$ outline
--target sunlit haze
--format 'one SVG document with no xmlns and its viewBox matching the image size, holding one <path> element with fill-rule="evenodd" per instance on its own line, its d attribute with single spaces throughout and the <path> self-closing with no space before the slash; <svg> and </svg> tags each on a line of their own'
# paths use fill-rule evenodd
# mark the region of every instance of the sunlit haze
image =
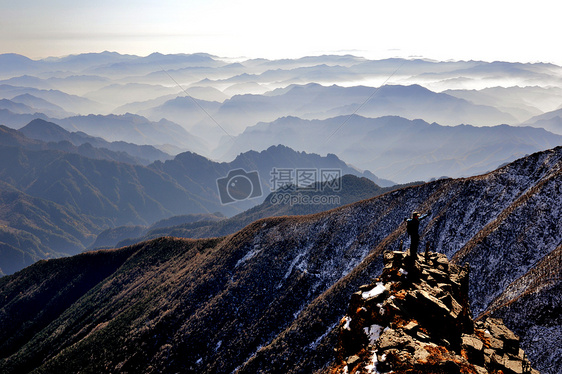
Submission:
<svg viewBox="0 0 562 374">
<path fill-rule="evenodd" d="M 556 38 L 559 34 L 559 23 L 556 2 L 536 1 L 532 3 L 515 1 L 384 1 L 267 1 L 247 0 L 234 2 L 222 0 L 206 1 L 135 1 L 131 0 L 117 1 L 101 0 L 96 2 L 21 0 L 4 0 L 0 6 L 0 53 L 17 53 L 36 58 L 109 50 L 128 54 L 147 55 L 153 52 L 170 53 L 184 53 L 205 52 L 225 57 L 244 57 L 286 58 L 325 54 L 351 54 L 372 58 L 417 56 L 434 59 L 535 62 L 549 62 L 562 64 L 562 51 L 556 47 Z"/>
</svg>

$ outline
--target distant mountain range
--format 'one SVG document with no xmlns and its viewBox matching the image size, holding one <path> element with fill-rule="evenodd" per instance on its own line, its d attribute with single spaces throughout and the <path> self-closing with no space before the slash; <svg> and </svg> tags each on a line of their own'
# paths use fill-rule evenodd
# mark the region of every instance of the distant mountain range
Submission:
<svg viewBox="0 0 562 374">
<path fill-rule="evenodd" d="M 54 89 L 39 89 L 31 87 L 19 86 L 15 86 L 4 84 L 0 84 L 0 97 L 12 99 L 23 95 L 30 95 L 46 101 L 52 105 L 55 105 L 70 113 L 97 113 L 102 109 L 100 104 L 81 96 L 68 94 L 62 91 Z"/>
<path fill-rule="evenodd" d="M 207 149 L 202 139 L 189 133 L 182 127 L 170 121 L 163 119 L 157 122 L 152 122 L 141 116 L 130 114 L 122 115 L 94 115 L 69 117 L 55 122 L 64 128 L 70 131 L 82 131 L 90 135 L 101 137 L 109 141 L 125 141 L 137 144 L 144 144 L 157 145 L 170 144 L 185 150 L 190 150 L 194 152 L 200 152 Z"/>
<path fill-rule="evenodd" d="M 305 120 L 294 117 L 281 118 L 270 123 L 261 123 L 247 129 L 233 141 L 227 143 L 220 149 L 222 156 L 227 159 L 238 153 L 251 149 L 262 150 L 273 144 L 284 144 L 294 149 L 318 153 L 334 152 L 358 167 L 371 170 L 378 175 L 402 183 L 417 180 L 427 180 L 444 176 L 456 177 L 473 175 L 493 170 L 503 164 L 525 155 L 562 144 L 562 137 L 538 128 L 511 126 L 476 127 L 468 125 L 450 126 L 442 126 L 436 123 L 431 124 L 421 120 L 408 120 L 404 118 L 392 116 L 371 119 L 355 115 L 337 117 L 325 120 Z"/>
<path fill-rule="evenodd" d="M 447 126 L 469 125 L 477 127 L 503 125 L 531 125 L 561 135 L 556 117 L 540 118 L 544 113 L 559 109 L 562 96 L 562 68 L 553 64 L 468 61 L 433 61 L 421 59 L 395 59 L 373 60 L 350 55 L 309 56 L 296 59 L 268 60 L 264 59 L 234 60 L 203 53 L 166 55 L 155 53 L 145 57 L 104 52 L 36 60 L 13 54 L 0 55 L 0 123 L 18 129 L 36 117 L 56 123 L 71 131 L 82 131 L 107 140 L 159 146 L 162 151 L 175 154 L 188 150 L 211 158 L 230 161 L 240 153 L 252 149 L 246 145 L 231 147 L 233 139 L 256 124 L 273 122 L 285 117 L 295 117 L 313 121 L 357 115 L 368 118 L 395 116 Z M 444 175 L 456 176 L 477 174 L 529 153 L 555 146 L 537 141 L 534 147 L 506 145 L 508 155 L 473 157 L 474 150 L 445 161 L 438 157 L 428 170 L 417 175 L 410 170 L 418 159 L 424 164 L 433 156 L 426 153 L 409 153 L 410 160 L 404 166 L 399 159 L 398 171 L 385 176 L 402 182 Z M 329 147 L 327 151 L 304 147 L 297 149 L 310 152 L 334 153 L 350 162 L 355 160 Z M 277 139 L 268 145 L 283 144 L 294 147 L 298 132 L 289 144 Z M 403 154 L 398 146 L 393 154 Z M 356 164 L 364 169 L 374 167 Z"/>
<path fill-rule="evenodd" d="M 268 122 L 287 116 L 294 116 L 306 119 L 323 119 L 357 113 L 366 117 L 377 117 L 389 115 L 396 115 L 411 119 L 423 119 L 445 125 L 472 124 L 481 126 L 518 122 L 513 116 L 488 105 L 479 105 L 442 93 L 436 93 L 418 85 L 402 86 L 383 86 L 378 88 L 362 86 L 349 87 L 331 86 L 327 87 L 314 83 L 306 85 L 293 85 L 261 95 L 237 95 L 221 103 L 199 100 L 197 105 L 187 97 L 174 99 L 156 107 L 138 113 L 154 120 L 168 118 L 190 128 L 202 121 L 212 128 L 214 121 L 222 125 L 228 132 L 234 135 L 259 122 Z M 202 112 L 201 107 L 207 112 Z"/>
<path fill-rule="evenodd" d="M 0 278 L 0 369 L 4 374 L 36 371 L 68 373 L 77 371 L 108 372 L 271 373 L 315 373 L 325 368 L 334 358 L 340 323 L 348 308 L 350 297 L 362 284 L 368 284 L 382 272 L 384 251 L 399 249 L 406 236 L 404 219 L 414 210 L 431 213 L 420 227 L 422 242 L 453 261 L 470 267 L 468 297 L 475 317 L 485 314 L 503 317 L 505 325 L 520 337 L 520 343 L 534 367 L 546 374 L 559 373 L 562 368 L 560 340 L 560 252 L 562 228 L 559 224 L 562 147 L 524 157 L 489 174 L 463 179 L 446 179 L 401 189 L 329 211 L 308 216 L 268 218 L 256 221 L 234 234 L 218 238 L 196 240 L 190 239 L 162 238 L 115 250 L 91 252 L 68 258 L 40 262 L 13 275 Z M 434 283 L 448 274 L 435 272 Z"/>
<path fill-rule="evenodd" d="M 40 75 L 50 72 L 70 71 L 84 73 L 94 73 L 98 75 L 133 74 L 140 74 L 154 71 L 154 66 L 159 66 L 169 69 L 187 66 L 201 66 L 218 67 L 226 64 L 216 60 L 211 55 L 203 53 L 167 55 L 159 53 L 154 53 L 144 57 L 105 51 L 101 53 L 87 53 L 62 57 L 49 58 L 40 60 L 33 60 L 17 54 L 0 54 L 0 61 L 2 65 L 2 75 L 8 74 L 12 76 L 26 72 Z"/>
<path fill-rule="evenodd" d="M 530 118 L 544 112 L 548 112 L 559 108 L 562 102 L 562 88 L 550 86 L 545 87 L 535 86 L 523 87 L 516 86 L 512 87 L 492 87 L 479 90 L 447 90 L 442 92 L 453 96 L 464 99 L 478 105 L 485 105 L 492 106 L 504 112 L 513 115 L 520 122 L 524 122 Z"/>
<path fill-rule="evenodd" d="M 19 129 L 36 119 L 40 119 L 56 124 L 70 132 L 82 132 L 105 140 L 109 142 L 124 142 L 137 144 L 158 146 L 164 149 L 168 147 L 181 151 L 189 150 L 205 154 L 208 154 L 208 147 L 202 139 L 188 132 L 182 127 L 170 121 L 163 119 L 157 122 L 153 122 L 141 116 L 128 113 L 121 115 L 102 115 L 72 116 L 61 119 L 51 118 L 41 113 L 26 113 L 25 105 L 6 101 L 0 103 L 0 121 L 12 128 Z M 23 105 L 21 113 L 16 113 L 15 106 Z M 11 109 L 2 109 L 2 107 Z"/>
</svg>

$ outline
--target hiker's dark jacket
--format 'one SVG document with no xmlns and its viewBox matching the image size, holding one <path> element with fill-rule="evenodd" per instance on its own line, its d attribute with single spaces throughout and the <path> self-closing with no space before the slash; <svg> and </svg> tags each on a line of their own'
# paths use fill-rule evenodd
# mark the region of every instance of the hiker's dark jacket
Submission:
<svg viewBox="0 0 562 374">
<path fill-rule="evenodd" d="M 419 236 L 419 225 L 420 221 L 428 216 L 428 214 L 425 214 L 417 218 L 411 218 L 406 220 L 407 224 L 407 233 L 411 236 Z"/>
</svg>

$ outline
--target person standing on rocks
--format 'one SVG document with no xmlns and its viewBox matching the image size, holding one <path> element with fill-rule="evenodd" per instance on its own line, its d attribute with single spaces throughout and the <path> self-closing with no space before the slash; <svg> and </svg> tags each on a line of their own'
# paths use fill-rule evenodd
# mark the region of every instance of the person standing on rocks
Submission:
<svg viewBox="0 0 562 374">
<path fill-rule="evenodd" d="M 404 220 L 407 222 L 407 232 L 411 239 L 410 244 L 410 249 L 409 253 L 407 257 L 414 258 L 414 256 L 417 252 L 418 248 L 420 235 L 419 234 L 419 227 L 420 221 L 428 217 L 431 212 L 429 212 L 421 216 L 420 216 L 418 212 L 414 211 L 410 219 L 405 218 Z"/>
</svg>

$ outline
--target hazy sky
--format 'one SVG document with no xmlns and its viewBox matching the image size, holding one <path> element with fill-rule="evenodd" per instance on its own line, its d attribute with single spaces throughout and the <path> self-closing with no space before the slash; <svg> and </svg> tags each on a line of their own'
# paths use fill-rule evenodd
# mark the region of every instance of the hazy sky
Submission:
<svg viewBox="0 0 562 374">
<path fill-rule="evenodd" d="M 370 58 L 419 56 L 437 59 L 472 59 L 532 62 L 542 61 L 562 64 L 562 51 L 559 47 L 560 30 L 559 11 L 556 1 L 524 1 L 464 0 L 428 1 L 372 0 L 322 1 L 212 0 L 208 1 L 170 0 L 151 1 L 145 0 L 0 0 L 0 53 L 19 53 L 34 58 L 108 50 L 144 56 L 153 52 L 170 53 L 206 52 L 227 57 L 296 57 L 329 53 L 349 53 Z"/>
</svg>

